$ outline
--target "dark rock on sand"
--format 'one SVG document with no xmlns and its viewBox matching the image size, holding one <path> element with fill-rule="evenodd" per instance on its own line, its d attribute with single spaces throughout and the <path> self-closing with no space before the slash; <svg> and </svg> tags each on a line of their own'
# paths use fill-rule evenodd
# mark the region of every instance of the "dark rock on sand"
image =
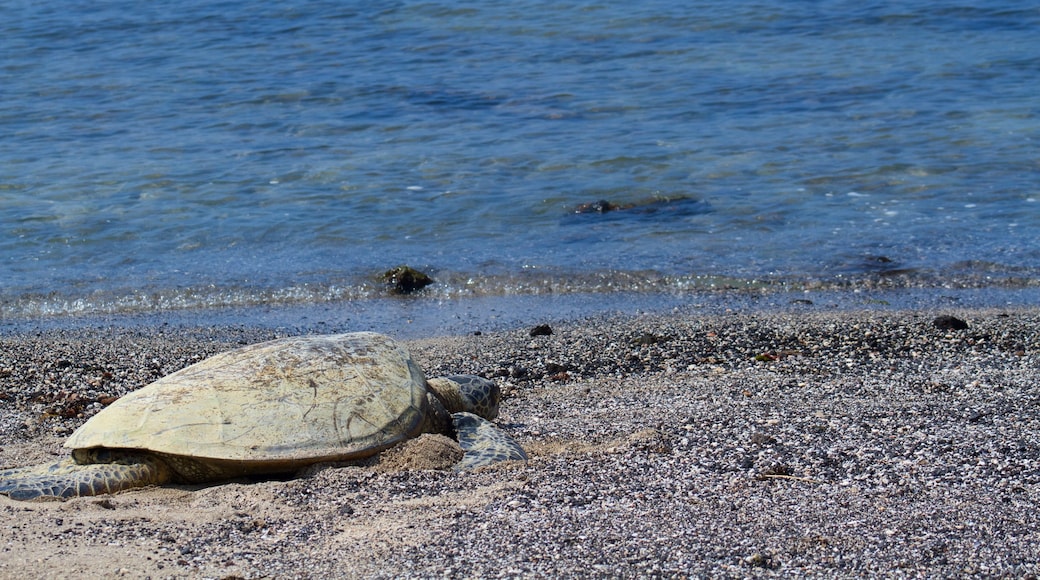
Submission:
<svg viewBox="0 0 1040 580">
<path fill-rule="evenodd" d="M 547 324 L 543 324 L 533 327 L 529 332 L 530 336 L 534 337 L 537 336 L 548 336 L 553 334 L 552 328 Z"/>
<path fill-rule="evenodd" d="M 942 330 L 961 330 L 968 329 L 969 325 L 965 321 L 950 315 L 941 315 L 934 319 L 933 322 L 934 326 Z"/>
</svg>

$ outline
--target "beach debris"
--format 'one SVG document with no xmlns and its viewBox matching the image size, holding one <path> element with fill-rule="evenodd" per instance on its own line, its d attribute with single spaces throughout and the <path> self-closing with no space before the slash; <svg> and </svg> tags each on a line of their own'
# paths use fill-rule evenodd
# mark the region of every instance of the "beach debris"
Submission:
<svg viewBox="0 0 1040 580">
<path fill-rule="evenodd" d="M 467 470 L 509 460 L 527 460 L 524 450 L 507 434 L 490 421 L 497 417 L 501 391 L 493 381 L 472 375 L 457 375 L 427 380 L 404 348 L 384 334 L 362 333 L 302 336 L 268 341 L 221 353 L 167 376 L 114 402 L 77 429 L 64 444 L 72 450 L 72 457 L 54 463 L 0 471 L 0 493 L 17 500 L 100 495 L 148 485 L 217 481 L 247 476 L 295 472 L 320 462 L 362 460 L 427 432 L 455 435 L 464 454 L 454 470 Z"/>
<path fill-rule="evenodd" d="M 937 317 L 933 321 L 933 325 L 937 328 L 943 330 L 962 330 L 970 328 L 966 321 L 960 319 L 949 315 L 942 315 Z"/>
<path fill-rule="evenodd" d="M 389 287 L 392 293 L 399 294 L 411 294 L 435 282 L 430 276 L 407 265 L 401 265 L 384 272 L 381 277 L 382 281 Z"/>
</svg>

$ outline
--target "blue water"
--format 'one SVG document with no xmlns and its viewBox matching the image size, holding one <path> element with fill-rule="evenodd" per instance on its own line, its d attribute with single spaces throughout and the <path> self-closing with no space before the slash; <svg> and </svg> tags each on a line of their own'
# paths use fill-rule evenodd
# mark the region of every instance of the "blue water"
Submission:
<svg viewBox="0 0 1040 580">
<path fill-rule="evenodd" d="M 8 2 L 0 12 L 0 318 L 235 305 L 363 300 L 383 295 L 377 273 L 403 262 L 428 271 L 439 282 L 425 292 L 444 298 L 554 292 L 675 291 L 704 286 L 876 284 L 878 280 L 908 285 L 1035 285 L 1040 278 L 1040 97 L 1040 9 L 1035 2 L 816 1 L 474 2 L 132 2 Z M 637 207 L 601 214 L 573 214 L 575 206 L 600 200 Z"/>
</svg>

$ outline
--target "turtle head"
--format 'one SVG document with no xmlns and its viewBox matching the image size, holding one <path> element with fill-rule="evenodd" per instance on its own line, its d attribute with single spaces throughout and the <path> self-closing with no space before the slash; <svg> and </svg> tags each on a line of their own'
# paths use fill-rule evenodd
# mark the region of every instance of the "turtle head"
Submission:
<svg viewBox="0 0 1040 580">
<path fill-rule="evenodd" d="M 454 375 L 449 377 L 433 378 L 427 381 L 430 387 L 437 395 L 450 413 L 467 412 L 475 414 L 489 420 L 495 419 L 498 415 L 501 392 L 497 384 L 487 379 L 472 375 Z"/>
</svg>

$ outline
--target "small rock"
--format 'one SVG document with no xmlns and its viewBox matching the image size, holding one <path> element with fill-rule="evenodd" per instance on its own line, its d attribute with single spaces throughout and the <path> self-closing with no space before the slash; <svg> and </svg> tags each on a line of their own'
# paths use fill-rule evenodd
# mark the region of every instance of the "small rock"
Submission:
<svg viewBox="0 0 1040 580">
<path fill-rule="evenodd" d="M 668 341 L 670 337 L 663 336 L 648 332 L 644 332 L 639 336 L 633 339 L 631 342 L 633 346 L 645 346 L 654 345 L 659 343 Z"/>
<path fill-rule="evenodd" d="M 780 567 L 780 563 L 770 554 L 756 553 L 742 559 L 747 566 L 771 569 L 776 569 Z"/>
<path fill-rule="evenodd" d="M 569 370 L 567 366 L 565 365 L 553 362 L 549 362 L 545 364 L 545 369 L 547 373 L 554 374 L 561 373 Z"/>
<path fill-rule="evenodd" d="M 382 274 L 381 278 L 386 285 L 390 288 L 391 292 L 398 294 L 409 294 L 419 290 L 432 283 L 434 280 L 424 273 L 414 269 L 406 265 L 402 265 L 395 268 L 388 270 Z"/>
<path fill-rule="evenodd" d="M 751 443 L 758 445 L 772 445 L 777 443 L 777 440 L 773 437 L 763 433 L 758 432 L 751 434 Z"/>
<path fill-rule="evenodd" d="M 538 325 L 532 328 L 529 333 L 531 337 L 540 336 L 548 336 L 553 334 L 551 327 L 547 324 L 541 324 L 543 325 Z"/>
<path fill-rule="evenodd" d="M 933 319 L 933 325 L 942 330 L 963 330 L 969 328 L 967 322 L 953 316 L 943 315 Z"/>
</svg>

